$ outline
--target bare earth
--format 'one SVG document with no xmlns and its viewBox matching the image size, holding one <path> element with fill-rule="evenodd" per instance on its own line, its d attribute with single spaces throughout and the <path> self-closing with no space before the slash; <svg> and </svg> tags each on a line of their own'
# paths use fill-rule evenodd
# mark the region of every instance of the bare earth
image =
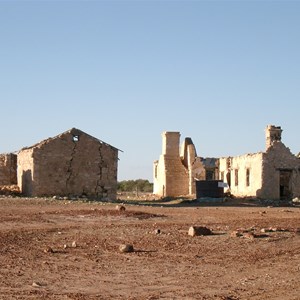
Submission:
<svg viewBox="0 0 300 300">
<path fill-rule="evenodd" d="M 168 204 L 160 206 L 126 205 L 126 211 L 116 211 L 115 204 L 46 199 L 0 198 L 1 211 L 0 218 L 0 299 L 174 299 L 281 299 L 300 299 L 300 232 L 300 207 L 216 206 L 192 206 L 187 204 L 179 207 L 172 207 Z M 187 233 L 190 225 L 206 226 L 213 230 L 214 235 L 190 237 Z M 231 237 L 231 231 L 242 229 L 255 233 L 255 238 L 245 235 L 241 237 Z M 134 253 L 119 253 L 119 245 L 126 243 L 134 245 Z M 263 233 L 260 229 L 272 227 L 276 231 Z M 157 234 L 156 229 L 160 229 L 161 233 Z"/>
</svg>

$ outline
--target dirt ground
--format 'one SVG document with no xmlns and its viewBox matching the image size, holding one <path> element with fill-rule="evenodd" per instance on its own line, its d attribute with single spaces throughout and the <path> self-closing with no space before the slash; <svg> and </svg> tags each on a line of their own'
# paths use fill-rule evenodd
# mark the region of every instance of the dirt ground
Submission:
<svg viewBox="0 0 300 300">
<path fill-rule="evenodd" d="M 259 207 L 255 205 L 221 205 L 217 206 L 197 205 L 174 205 L 162 204 L 157 206 L 125 204 L 126 211 L 115 210 L 116 204 L 105 203 L 46 199 L 12 198 L 0 198 L 1 211 L 0 221 L 0 299 L 153 299 L 221 299 L 225 300 L 242 299 L 300 299 L 300 207 Z M 213 235 L 205 236 L 188 236 L 188 230 L 191 225 L 205 226 L 213 230 Z M 133 245 L 134 252 L 122 254 L 119 250 L 119 246 L 124 243 Z M 243 235 L 236 237 L 231 236 L 236 229 Z M 271 227 L 273 231 L 261 232 Z"/>
</svg>

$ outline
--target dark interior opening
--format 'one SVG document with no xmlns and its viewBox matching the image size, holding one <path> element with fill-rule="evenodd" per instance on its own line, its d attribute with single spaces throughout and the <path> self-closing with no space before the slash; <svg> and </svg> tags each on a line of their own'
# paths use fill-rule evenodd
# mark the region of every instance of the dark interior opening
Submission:
<svg viewBox="0 0 300 300">
<path fill-rule="evenodd" d="M 292 172 L 291 170 L 280 170 L 280 199 L 287 199 L 291 198 L 292 194 L 291 192 L 290 183 Z"/>
</svg>

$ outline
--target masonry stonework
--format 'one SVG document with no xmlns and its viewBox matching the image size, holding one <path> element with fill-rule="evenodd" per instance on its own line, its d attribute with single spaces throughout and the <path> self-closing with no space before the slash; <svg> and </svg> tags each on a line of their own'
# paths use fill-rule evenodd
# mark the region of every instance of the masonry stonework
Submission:
<svg viewBox="0 0 300 300">
<path fill-rule="evenodd" d="M 227 183 L 230 189 L 231 194 L 237 197 L 257 197 L 257 191 L 261 190 L 262 186 L 262 171 L 263 153 L 256 153 L 254 154 L 248 154 L 235 157 L 221 158 L 219 160 L 219 165 L 220 179 Z"/>
<path fill-rule="evenodd" d="M 163 140 L 162 153 L 158 161 L 154 162 L 154 194 L 160 195 L 164 197 L 169 196 L 173 196 L 184 195 L 188 194 L 188 181 L 185 180 L 188 178 L 188 172 L 185 168 L 180 159 L 179 152 L 179 148 L 180 132 L 164 132 L 162 135 Z"/>
<path fill-rule="evenodd" d="M 13 153 L 8 153 L 10 154 L 0 154 L 0 185 L 16 185 L 17 183 L 17 155 Z"/>
<path fill-rule="evenodd" d="M 197 156 L 195 147 L 190 138 L 186 138 L 183 143 L 181 148 L 180 155 L 178 154 L 180 134 L 179 132 L 163 132 L 163 152 L 159 160 L 154 162 L 154 193 L 163 197 L 170 196 L 178 196 L 185 195 L 194 196 L 195 192 L 195 180 L 221 180 L 227 184 L 230 189 L 226 189 L 234 196 L 239 197 L 255 197 L 263 199 L 288 199 L 296 197 L 300 197 L 300 155 L 295 156 L 281 141 L 282 130 L 280 126 L 268 125 L 266 128 L 266 148 L 265 152 L 261 152 L 242 155 L 234 157 L 208 158 L 202 158 Z"/>
<path fill-rule="evenodd" d="M 49 196 L 53 195 L 72 196 L 83 196 L 94 197 L 104 199 L 115 199 L 117 187 L 117 173 L 118 149 L 115 148 L 77 129 L 74 128 L 64 133 L 41 142 L 34 146 L 22 149 L 18 154 L 18 182 L 20 189 L 25 195 L 32 196 Z"/>
<path fill-rule="evenodd" d="M 154 194 L 163 197 L 195 196 L 195 180 L 199 180 L 206 177 L 206 168 L 203 158 L 197 157 L 196 149 L 191 138 L 186 138 L 180 148 L 180 132 L 163 132 L 162 135 L 163 141 L 162 153 L 160 156 L 159 160 L 154 162 Z"/>
<path fill-rule="evenodd" d="M 257 197 L 263 199 L 288 199 L 300 196 L 300 160 L 298 156 L 293 155 L 289 149 L 282 143 L 281 138 L 282 130 L 280 126 L 268 125 L 266 129 L 266 151 L 262 152 L 234 157 L 224 158 L 220 158 L 220 176 L 230 187 L 231 194 L 238 197 Z"/>
<path fill-rule="evenodd" d="M 264 198 L 268 197 L 274 199 L 285 199 L 292 198 L 300 196 L 300 159 L 291 153 L 289 149 L 280 141 L 276 141 L 269 147 L 264 155 L 264 159 L 262 168 L 263 170 L 263 180 L 262 189 L 259 194 L 260 197 Z"/>
</svg>

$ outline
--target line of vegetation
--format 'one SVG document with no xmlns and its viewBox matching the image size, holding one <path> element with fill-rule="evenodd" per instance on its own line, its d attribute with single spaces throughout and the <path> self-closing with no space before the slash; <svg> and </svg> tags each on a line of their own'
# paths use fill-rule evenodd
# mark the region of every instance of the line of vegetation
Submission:
<svg viewBox="0 0 300 300">
<path fill-rule="evenodd" d="M 118 182 L 118 191 L 121 192 L 147 192 L 152 193 L 153 191 L 153 183 L 151 183 L 147 180 L 142 179 L 139 179 L 135 180 L 125 180 Z"/>
</svg>

